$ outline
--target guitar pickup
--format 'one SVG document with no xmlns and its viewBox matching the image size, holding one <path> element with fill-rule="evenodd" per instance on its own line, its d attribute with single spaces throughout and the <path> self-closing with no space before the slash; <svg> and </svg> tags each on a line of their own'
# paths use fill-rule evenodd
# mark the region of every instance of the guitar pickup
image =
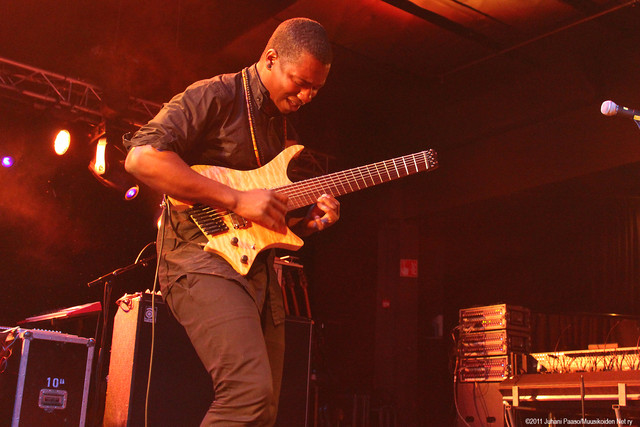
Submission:
<svg viewBox="0 0 640 427">
<path fill-rule="evenodd" d="M 232 212 L 230 216 L 231 223 L 234 229 L 244 229 L 249 227 L 251 223 L 244 218 Z"/>
<path fill-rule="evenodd" d="M 204 234 L 212 236 L 227 231 L 228 228 L 224 221 L 223 217 L 219 211 L 204 205 L 197 204 L 187 211 L 187 212 L 193 221 L 200 229 Z"/>
</svg>

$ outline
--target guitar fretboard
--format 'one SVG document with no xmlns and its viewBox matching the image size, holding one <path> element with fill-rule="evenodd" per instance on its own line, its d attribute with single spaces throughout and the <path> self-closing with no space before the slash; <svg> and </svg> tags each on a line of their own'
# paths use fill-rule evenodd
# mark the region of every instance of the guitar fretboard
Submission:
<svg viewBox="0 0 640 427">
<path fill-rule="evenodd" d="M 286 194 L 289 198 L 288 209 L 292 210 L 313 204 L 323 194 L 329 194 L 336 197 L 400 178 L 416 173 L 436 168 L 438 164 L 435 150 L 429 150 L 346 170 L 297 182 L 277 188 L 276 191 Z"/>
</svg>

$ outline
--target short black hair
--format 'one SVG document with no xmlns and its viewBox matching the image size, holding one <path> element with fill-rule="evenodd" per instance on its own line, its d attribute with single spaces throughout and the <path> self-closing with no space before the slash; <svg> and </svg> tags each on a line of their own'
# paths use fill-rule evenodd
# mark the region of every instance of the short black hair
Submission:
<svg viewBox="0 0 640 427">
<path fill-rule="evenodd" d="M 332 61 L 332 48 L 325 30 L 321 24 L 313 20 L 306 18 L 294 18 L 282 22 L 275 30 L 268 42 L 265 51 L 271 48 L 275 49 L 283 63 L 288 63 L 295 62 L 303 53 L 307 52 L 314 57 L 324 65 L 330 65 Z"/>
</svg>

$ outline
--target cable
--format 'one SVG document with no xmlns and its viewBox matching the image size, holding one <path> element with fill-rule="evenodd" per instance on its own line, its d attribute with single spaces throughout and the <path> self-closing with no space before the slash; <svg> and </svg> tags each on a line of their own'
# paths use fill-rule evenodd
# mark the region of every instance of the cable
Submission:
<svg viewBox="0 0 640 427">
<path fill-rule="evenodd" d="M 453 379 L 454 383 L 454 391 L 453 389 L 454 395 L 454 404 L 458 418 L 468 427 L 471 427 L 469 423 L 465 419 L 460 411 L 457 393 L 458 395 L 458 389 L 457 372 L 456 372 Z M 455 370 L 457 371 L 458 367 L 458 363 L 456 359 L 456 366 Z"/>
<path fill-rule="evenodd" d="M 142 250 L 139 253 L 135 260 L 134 264 L 138 264 L 142 255 L 146 249 L 153 245 L 157 244 L 155 243 L 157 242 L 153 241 L 144 246 Z"/>
<path fill-rule="evenodd" d="M 102 310 L 101 310 L 96 324 L 95 335 L 95 342 L 99 343 L 98 350 L 98 355 L 96 363 L 96 368 L 94 374 L 94 399 L 93 416 L 96 420 L 100 416 L 103 409 L 102 389 L 104 382 L 103 374 L 105 369 L 104 364 L 105 353 L 104 352 L 109 320 L 108 313 L 112 290 L 110 280 L 106 280 L 103 284 Z"/>
<path fill-rule="evenodd" d="M 512 424 L 510 416 L 511 415 L 507 408 L 506 404 L 503 403 L 503 419 L 507 427 L 516 427 Z"/>
<path fill-rule="evenodd" d="M 565 327 L 560 333 L 559 335 L 555 346 L 553 352 L 556 353 L 558 352 L 559 345 L 564 334 L 568 329 L 572 328 L 572 324 L 571 323 Z"/>
<path fill-rule="evenodd" d="M 611 370 L 611 366 L 607 366 L 606 354 L 607 356 L 607 348 L 609 343 L 609 339 L 611 335 L 611 334 L 616 327 L 621 324 L 622 320 L 618 320 L 609 330 L 606 337 L 604 342 L 602 355 L 603 369 L 604 370 L 606 371 Z M 596 357 L 595 366 L 597 369 L 597 359 Z"/>
<path fill-rule="evenodd" d="M 0 374 L 4 372 L 8 364 L 8 359 L 12 356 L 12 351 L 11 347 L 15 344 L 16 340 L 16 334 L 19 330 L 19 327 L 14 327 L 1 332 L 8 335 L 3 339 L 1 346 L 0 353 Z M 12 340 L 7 341 L 10 337 Z M 4 345 L 8 342 L 6 346 Z"/>
<path fill-rule="evenodd" d="M 467 427 L 471 427 L 469 423 L 465 419 L 460 411 L 458 400 L 458 365 L 460 357 L 460 352 L 457 348 L 457 340 L 456 333 L 460 328 L 460 326 L 456 326 L 451 330 L 451 334 L 454 346 L 454 349 L 456 349 L 455 366 L 454 364 L 453 380 L 454 384 L 453 391 L 454 404 L 456 412 L 458 418 L 462 420 Z"/>
<path fill-rule="evenodd" d="M 489 414 L 489 410 L 487 408 L 484 398 L 480 399 L 481 395 L 477 381 L 473 381 L 473 393 L 474 407 L 478 416 L 483 415 L 486 420 Z M 482 408 L 483 412 L 480 411 L 481 408 L 479 407 L 478 403 L 479 401 Z"/>
<path fill-rule="evenodd" d="M 161 232 L 157 259 L 153 285 L 151 293 L 151 340 L 149 362 L 148 376 L 145 397 L 145 404 L 144 423 L 145 427 L 148 427 L 148 417 L 149 401 L 151 377 L 153 365 L 153 359 L 155 343 L 155 334 L 156 316 L 155 303 L 156 289 L 158 281 L 160 261 L 165 239 L 165 224 L 168 217 L 170 217 L 168 197 L 165 194 L 162 204 L 163 208 L 161 216 L 160 226 Z M 151 243 L 146 246 L 142 250 L 138 256 L 138 260 L 147 247 L 151 245 Z"/>
</svg>

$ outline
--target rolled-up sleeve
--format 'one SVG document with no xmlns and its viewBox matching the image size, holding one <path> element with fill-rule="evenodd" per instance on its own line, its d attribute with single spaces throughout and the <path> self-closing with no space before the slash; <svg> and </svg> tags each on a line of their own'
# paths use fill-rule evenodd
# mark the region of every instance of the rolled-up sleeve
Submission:
<svg viewBox="0 0 640 427">
<path fill-rule="evenodd" d="M 130 139 L 126 135 L 122 140 L 127 151 L 136 146 L 149 145 L 161 151 L 173 151 L 182 157 L 190 150 L 200 134 L 207 129 L 220 110 L 221 106 L 221 101 L 224 97 L 224 86 L 216 84 L 215 79 L 210 79 L 197 82 L 188 87 L 185 91 L 175 96 L 167 103 L 163 107 L 157 115 L 145 125 L 140 128 Z"/>
</svg>

